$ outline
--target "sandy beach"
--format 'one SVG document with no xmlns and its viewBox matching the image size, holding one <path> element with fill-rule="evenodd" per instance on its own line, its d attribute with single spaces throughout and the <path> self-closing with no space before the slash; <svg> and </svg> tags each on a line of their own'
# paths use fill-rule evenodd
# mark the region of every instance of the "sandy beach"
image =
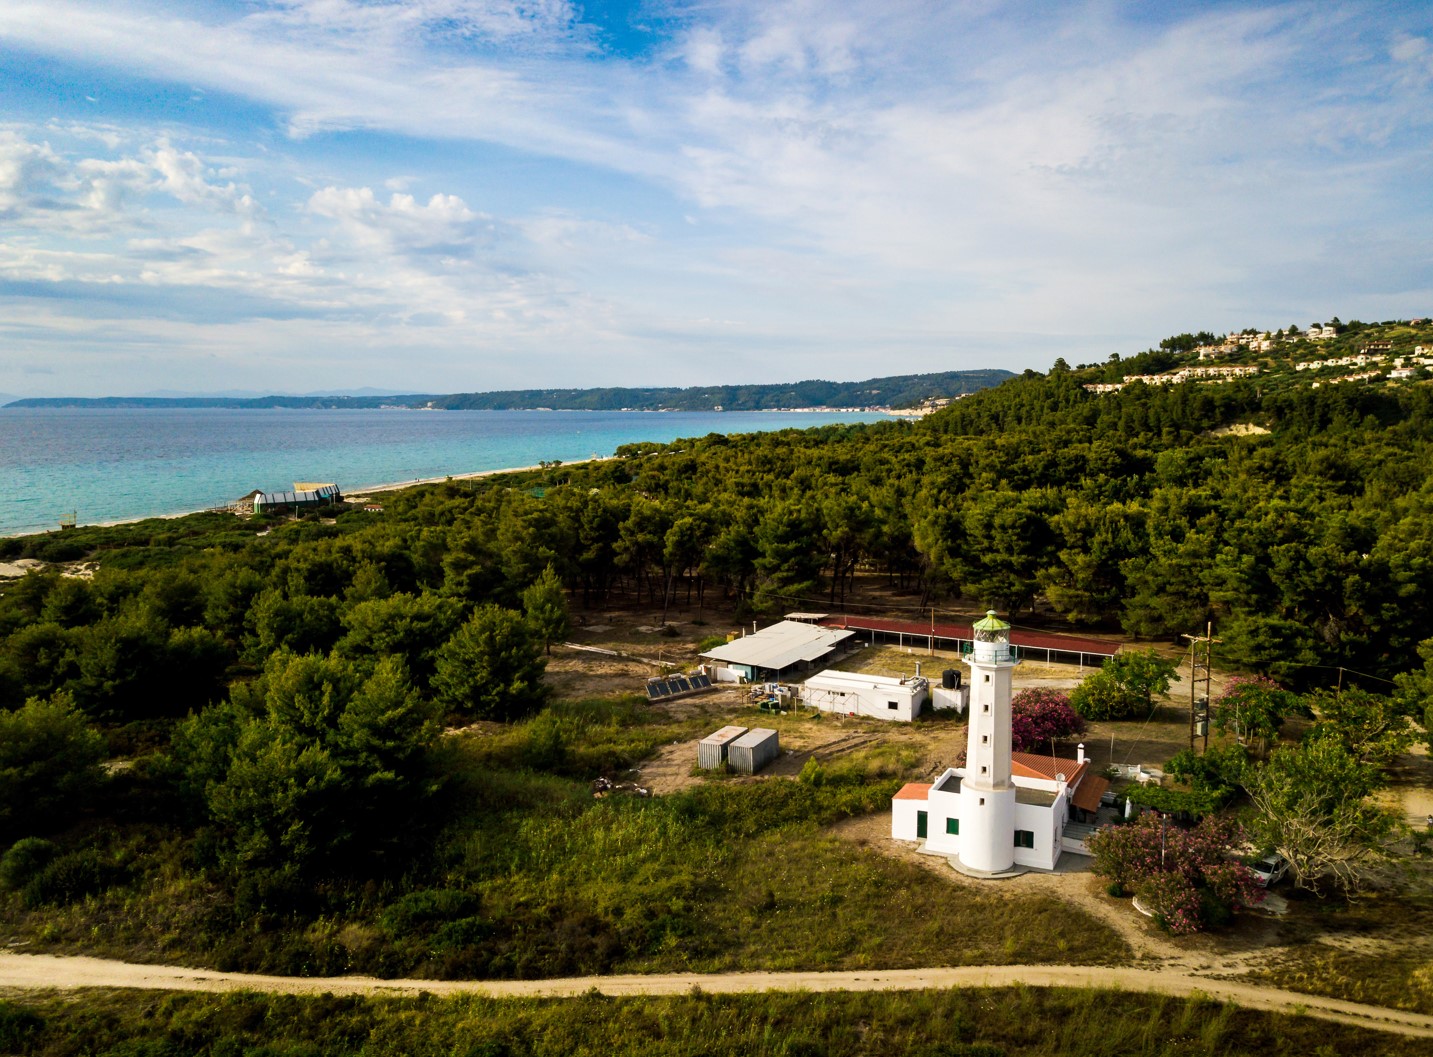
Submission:
<svg viewBox="0 0 1433 1057">
<path fill-rule="evenodd" d="M 360 499 L 371 495 L 427 485 L 441 484 L 450 481 L 472 480 L 501 475 L 543 469 L 540 465 L 504 468 L 378 484 L 348 489 L 339 482 L 346 500 Z M 132 518 L 107 521 L 82 523 L 79 527 L 113 527 L 137 523 L 148 520 L 172 520 L 221 508 L 210 507 L 173 512 L 149 514 Z M 572 466 L 612 460 L 616 456 L 604 456 L 566 462 L 560 464 Z M 58 526 L 54 529 L 8 534 L 7 538 L 42 534 L 60 531 Z"/>
</svg>

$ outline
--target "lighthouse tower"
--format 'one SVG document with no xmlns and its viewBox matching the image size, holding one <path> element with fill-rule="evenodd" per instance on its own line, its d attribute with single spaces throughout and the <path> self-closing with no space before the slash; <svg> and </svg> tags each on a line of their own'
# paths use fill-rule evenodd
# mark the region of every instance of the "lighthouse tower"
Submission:
<svg viewBox="0 0 1433 1057">
<path fill-rule="evenodd" d="M 993 610 L 974 625 L 974 647 L 967 661 L 971 669 L 967 761 L 960 787 L 960 862 L 970 870 L 992 873 L 1004 872 L 1014 866 L 1014 845 L 1016 789 L 1011 779 L 1011 726 L 1012 672 L 1016 663 L 1009 646 L 1010 625 L 998 619 Z"/>
</svg>

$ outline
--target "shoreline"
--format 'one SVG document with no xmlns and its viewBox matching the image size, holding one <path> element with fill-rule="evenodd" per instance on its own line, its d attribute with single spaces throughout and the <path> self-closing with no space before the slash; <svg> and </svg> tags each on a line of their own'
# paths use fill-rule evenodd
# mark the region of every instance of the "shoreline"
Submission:
<svg viewBox="0 0 1433 1057">
<path fill-rule="evenodd" d="M 398 481 L 392 479 L 350 489 L 339 482 L 345 496 L 361 496 L 396 491 L 404 488 L 438 484 L 451 480 L 473 480 L 501 474 L 540 470 L 542 465 L 509 466 Z M 102 520 L 81 522 L 77 528 L 114 528 L 150 520 L 170 520 L 203 513 L 224 511 L 230 500 L 196 508 L 172 509 Z M 843 410 L 858 411 L 858 409 L 804 408 L 763 409 L 750 412 L 731 412 L 732 416 L 749 415 L 758 417 L 799 414 L 804 415 L 837 415 Z M 0 539 L 16 539 L 62 532 L 57 519 L 48 526 L 27 527 L 13 530 L 0 529 Z M 886 409 L 859 409 L 859 413 L 880 416 L 875 421 L 900 421 L 903 416 Z M 569 461 L 559 459 L 559 465 L 573 466 L 616 458 L 612 455 L 604 456 L 594 455 Z M 691 412 L 673 410 L 657 411 L 625 412 L 649 415 L 711 415 L 711 412 Z M 765 428 L 759 429 L 725 427 L 721 430 L 739 434 L 750 432 L 766 432 Z M 807 423 L 793 424 L 794 428 L 808 429 Z"/>
<path fill-rule="evenodd" d="M 483 470 L 360 487 L 342 493 L 346 503 L 353 498 L 454 481 L 475 479 L 544 469 L 539 465 Z M 136 517 L 78 524 L 75 528 L 113 528 L 153 520 L 175 520 L 197 514 L 226 511 L 216 506 L 180 511 L 141 515 Z M 0 535 L 0 539 L 12 539 L 63 532 L 58 527 Z M 616 455 L 559 462 L 559 466 L 573 466 L 615 460 Z"/>
<path fill-rule="evenodd" d="M 357 487 L 343 493 L 347 502 L 351 497 L 363 496 L 374 493 L 390 492 L 412 487 L 445 483 L 449 481 L 471 480 L 511 473 L 541 470 L 545 468 L 540 465 L 531 465 L 478 471 L 429 478 L 415 479 L 411 481 L 388 483 L 364 487 Z M 592 457 L 570 461 L 558 460 L 558 466 L 576 466 L 615 460 L 617 455 Z"/>
</svg>

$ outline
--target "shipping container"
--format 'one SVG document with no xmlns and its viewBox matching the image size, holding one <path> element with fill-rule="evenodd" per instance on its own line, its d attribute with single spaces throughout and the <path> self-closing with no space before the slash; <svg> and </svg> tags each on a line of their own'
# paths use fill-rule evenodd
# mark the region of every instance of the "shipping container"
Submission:
<svg viewBox="0 0 1433 1057">
<path fill-rule="evenodd" d="M 725 726 L 700 741 L 698 747 L 698 766 L 705 769 L 716 769 L 721 767 L 727 762 L 729 746 L 747 732 L 748 728 L 737 726 Z"/>
<path fill-rule="evenodd" d="M 753 728 L 729 744 L 727 755 L 728 762 L 734 771 L 749 774 L 755 774 L 775 759 L 779 753 L 779 740 L 777 731 L 763 728 Z"/>
</svg>

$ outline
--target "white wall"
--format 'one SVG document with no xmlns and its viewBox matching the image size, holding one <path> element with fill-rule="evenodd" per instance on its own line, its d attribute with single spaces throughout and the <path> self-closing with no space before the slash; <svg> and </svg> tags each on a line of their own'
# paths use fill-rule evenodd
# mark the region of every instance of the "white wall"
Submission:
<svg viewBox="0 0 1433 1057">
<path fill-rule="evenodd" d="M 803 702 L 822 711 L 844 714 L 854 713 L 867 718 L 909 722 L 917 716 L 925 696 L 924 692 L 901 686 L 871 688 L 855 687 L 827 688 L 808 680 L 803 689 L 802 696 Z M 889 708 L 891 702 L 896 702 L 896 708 Z"/>
<path fill-rule="evenodd" d="M 918 811 L 928 811 L 927 800 L 894 799 L 892 803 L 892 839 L 914 841 L 918 840 Z"/>
<path fill-rule="evenodd" d="M 1014 862 L 1019 865 L 1048 870 L 1054 869 L 1062 850 L 1061 836 L 1068 809 L 1066 795 L 1062 788 L 1051 807 L 1015 803 L 1014 829 L 1031 831 L 1034 835 L 1034 848 L 1014 848 Z M 1021 784 L 1052 790 L 1058 786 L 1053 782 L 1021 779 Z M 1010 840 L 1013 845 L 1013 830 Z"/>
<path fill-rule="evenodd" d="M 926 846 L 929 850 L 951 855 L 959 854 L 965 827 L 962 822 L 960 835 L 947 834 L 947 819 L 960 817 L 960 794 L 952 792 L 942 792 L 936 787 L 949 775 L 956 773 L 953 769 L 948 769 L 931 789 L 928 800 L 929 806 L 929 824 Z"/>
</svg>

